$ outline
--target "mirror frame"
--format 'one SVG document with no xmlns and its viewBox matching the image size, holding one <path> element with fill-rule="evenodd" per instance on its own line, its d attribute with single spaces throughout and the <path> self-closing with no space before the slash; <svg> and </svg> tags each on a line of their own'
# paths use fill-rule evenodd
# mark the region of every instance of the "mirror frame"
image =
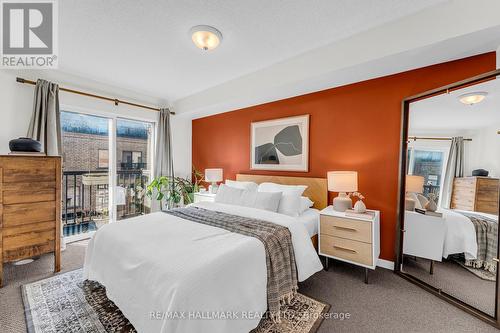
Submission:
<svg viewBox="0 0 500 333">
<path fill-rule="evenodd" d="M 397 233 L 395 253 L 396 253 L 396 259 L 394 267 L 394 273 L 455 306 L 495 327 L 500 329 L 500 303 L 499 294 L 500 288 L 499 273 L 500 269 L 497 270 L 494 317 L 488 314 L 429 284 L 401 270 L 402 266 L 403 252 L 404 223 L 405 203 L 405 184 L 408 141 L 409 121 L 410 104 L 419 100 L 447 93 L 472 85 L 495 79 L 500 76 L 500 69 L 489 72 L 442 87 L 424 92 L 420 94 L 405 98 L 402 103 L 401 142 L 399 169 L 399 187 L 397 217 Z M 500 234 L 499 239 L 497 253 L 500 253 Z"/>
</svg>

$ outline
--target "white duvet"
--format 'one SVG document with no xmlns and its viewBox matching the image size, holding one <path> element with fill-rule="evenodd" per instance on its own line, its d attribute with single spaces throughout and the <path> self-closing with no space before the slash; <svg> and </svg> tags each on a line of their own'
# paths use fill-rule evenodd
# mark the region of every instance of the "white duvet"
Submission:
<svg viewBox="0 0 500 333">
<path fill-rule="evenodd" d="M 267 310 L 267 276 L 264 246 L 259 240 L 213 227 L 189 221 L 159 212 L 106 225 L 99 229 L 89 243 L 85 259 L 84 278 L 99 282 L 106 287 L 107 294 L 139 332 L 197 333 L 201 332 L 228 333 L 248 332 L 257 326 L 260 320 L 259 316 Z M 299 281 L 303 281 L 323 268 L 304 225 L 292 217 L 257 209 L 206 202 L 194 204 L 199 207 L 264 220 L 288 227 L 291 233 L 295 254 Z"/>
<path fill-rule="evenodd" d="M 466 259 L 475 259 L 477 255 L 477 243 L 475 227 L 468 217 L 452 210 L 442 209 L 443 217 L 445 221 L 446 229 L 443 251 L 443 257 L 446 258 L 451 254 L 464 253 Z"/>
</svg>

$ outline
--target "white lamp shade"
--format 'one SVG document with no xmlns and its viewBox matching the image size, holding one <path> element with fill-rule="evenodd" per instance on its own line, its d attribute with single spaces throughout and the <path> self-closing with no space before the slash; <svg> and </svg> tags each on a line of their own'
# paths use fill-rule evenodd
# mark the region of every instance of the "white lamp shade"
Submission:
<svg viewBox="0 0 500 333">
<path fill-rule="evenodd" d="M 405 179 L 406 187 L 406 192 L 423 193 L 424 177 L 420 176 L 412 175 L 406 175 L 406 181 Z"/>
<path fill-rule="evenodd" d="M 210 169 L 205 169 L 205 180 L 208 182 L 218 182 L 223 180 L 223 169 L 219 168 L 214 168 Z"/>
<path fill-rule="evenodd" d="M 356 171 L 331 171 L 327 173 L 328 185 L 328 190 L 334 192 L 354 192 L 358 190 L 358 175 Z"/>
</svg>

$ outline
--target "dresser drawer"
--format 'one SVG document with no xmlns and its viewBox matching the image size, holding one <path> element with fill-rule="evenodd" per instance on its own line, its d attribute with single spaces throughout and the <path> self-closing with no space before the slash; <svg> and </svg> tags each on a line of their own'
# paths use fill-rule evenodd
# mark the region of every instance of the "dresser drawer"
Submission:
<svg viewBox="0 0 500 333">
<path fill-rule="evenodd" d="M 334 217 L 333 216 L 321 215 L 321 234 L 343 238 L 368 243 L 372 243 L 372 231 L 371 229 L 372 223 L 368 222 L 344 218 Z"/>
<path fill-rule="evenodd" d="M 47 202 L 27 203 L 3 205 L 3 226 L 8 227 L 40 222 L 55 221 L 56 217 L 55 201 L 51 201 Z"/>
<path fill-rule="evenodd" d="M 50 230 L 40 231 L 33 231 L 25 233 L 9 236 L 3 237 L 3 250 L 5 251 L 12 250 L 29 246 L 43 245 L 51 241 L 55 240 L 55 229 Z"/>
<path fill-rule="evenodd" d="M 320 253 L 330 256 L 335 257 L 370 266 L 373 265 L 372 254 L 372 245 L 367 243 L 321 234 L 320 239 Z"/>
</svg>

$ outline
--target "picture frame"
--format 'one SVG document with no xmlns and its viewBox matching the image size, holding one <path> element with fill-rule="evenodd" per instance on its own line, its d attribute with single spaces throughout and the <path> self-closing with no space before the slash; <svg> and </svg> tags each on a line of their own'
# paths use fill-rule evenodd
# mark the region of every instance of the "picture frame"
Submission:
<svg viewBox="0 0 500 333">
<path fill-rule="evenodd" d="M 305 115 L 255 122 L 251 122 L 251 147 L 250 168 L 253 170 L 266 170 L 307 172 L 309 159 L 309 114 Z"/>
</svg>

